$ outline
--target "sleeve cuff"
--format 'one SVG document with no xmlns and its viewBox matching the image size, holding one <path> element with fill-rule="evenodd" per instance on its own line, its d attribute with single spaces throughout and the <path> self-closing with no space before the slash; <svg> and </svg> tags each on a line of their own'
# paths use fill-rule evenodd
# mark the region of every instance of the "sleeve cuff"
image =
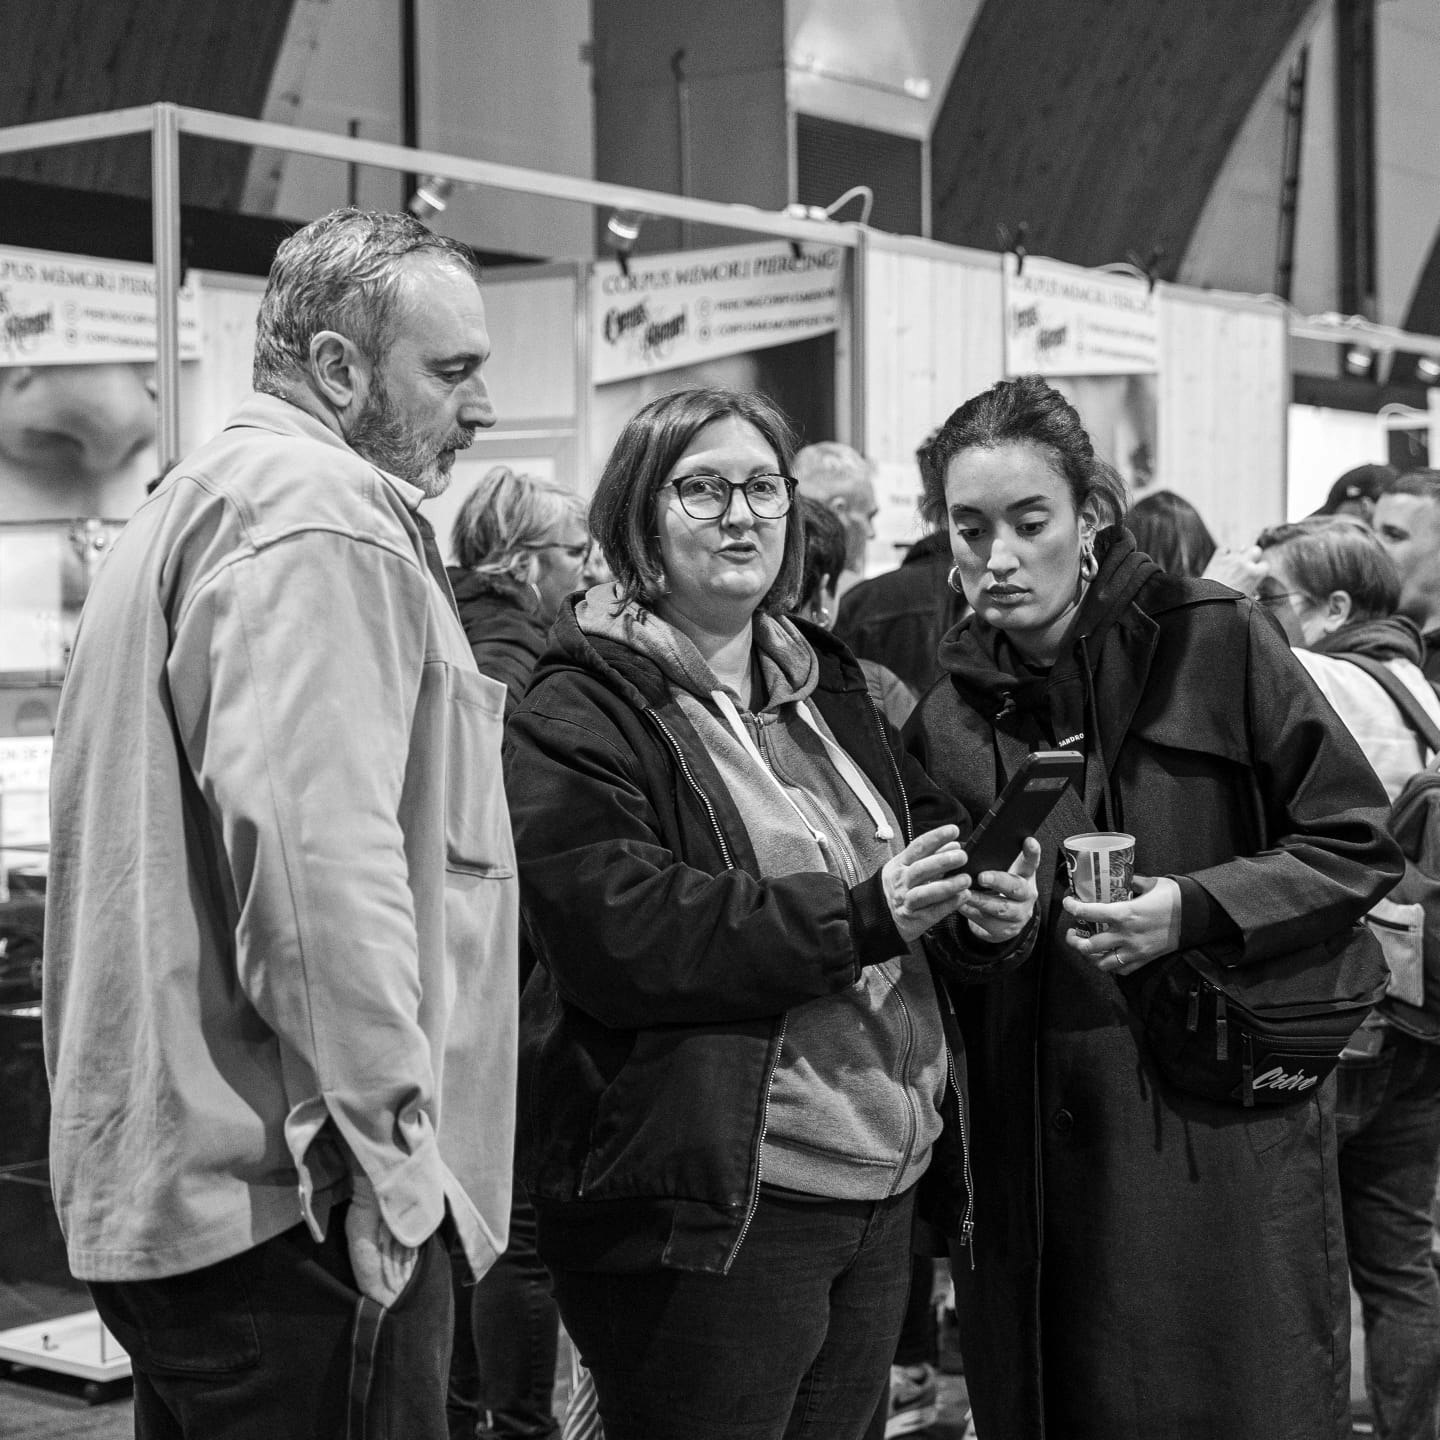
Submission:
<svg viewBox="0 0 1440 1440">
<path fill-rule="evenodd" d="M 1181 896 L 1180 949 L 1194 949 L 1223 944 L 1242 945 L 1243 933 L 1228 914 L 1202 885 L 1189 876 L 1172 876 L 1179 888 Z"/>
</svg>

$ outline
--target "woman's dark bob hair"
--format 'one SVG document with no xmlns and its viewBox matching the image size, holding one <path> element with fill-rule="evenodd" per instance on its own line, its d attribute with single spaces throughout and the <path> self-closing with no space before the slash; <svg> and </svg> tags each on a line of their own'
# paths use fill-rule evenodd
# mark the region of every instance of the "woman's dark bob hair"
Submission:
<svg viewBox="0 0 1440 1440">
<path fill-rule="evenodd" d="M 773 403 L 762 395 L 716 387 L 689 387 L 672 391 L 648 402 L 625 425 L 608 458 L 590 505 L 591 533 L 610 562 L 621 602 L 634 601 L 651 610 L 669 589 L 660 556 L 658 515 L 660 490 L 690 443 L 708 424 L 732 416 L 751 424 L 774 452 L 779 472 L 790 477 L 796 441 L 790 423 Z M 758 607 L 768 613 L 781 614 L 792 608 L 799 591 L 804 567 L 804 531 L 795 508 L 785 517 L 786 531 L 783 561 L 775 582 Z"/>
<path fill-rule="evenodd" d="M 1001 381 L 958 407 L 919 452 L 923 489 L 921 513 L 932 529 L 947 528 L 945 475 L 954 456 L 973 448 L 994 449 L 1008 444 L 1029 443 L 1045 450 L 1057 475 L 1066 482 L 1077 513 L 1089 506 L 1101 528 L 1120 522 L 1127 510 L 1126 485 L 1114 468 L 1096 456 L 1091 441 L 1072 405 L 1040 376 L 1028 375 Z"/>
</svg>

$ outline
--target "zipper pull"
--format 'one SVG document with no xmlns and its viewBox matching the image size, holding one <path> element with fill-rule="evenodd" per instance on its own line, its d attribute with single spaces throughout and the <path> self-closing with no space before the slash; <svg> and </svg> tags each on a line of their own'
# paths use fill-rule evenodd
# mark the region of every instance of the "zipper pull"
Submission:
<svg viewBox="0 0 1440 1440">
<path fill-rule="evenodd" d="M 1186 1030 L 1194 1034 L 1198 1029 L 1199 1017 L 1200 987 L 1198 983 L 1189 990 Z"/>
<path fill-rule="evenodd" d="M 973 1247 L 973 1234 L 974 1224 L 973 1220 L 967 1219 L 962 1223 L 961 1246 L 968 1254 L 970 1271 L 974 1272 L 975 1267 L 975 1253 Z"/>
<path fill-rule="evenodd" d="M 1253 1058 L 1250 1032 L 1242 1029 L 1241 1036 L 1242 1066 L 1242 1090 L 1243 1106 L 1253 1107 L 1255 1103 L 1253 1082 L 1254 1076 Z"/>
<path fill-rule="evenodd" d="M 1226 1012 L 1226 1001 L 1224 995 L 1217 991 L 1215 1001 L 1216 1056 L 1218 1060 L 1228 1059 L 1228 1024 Z"/>
</svg>

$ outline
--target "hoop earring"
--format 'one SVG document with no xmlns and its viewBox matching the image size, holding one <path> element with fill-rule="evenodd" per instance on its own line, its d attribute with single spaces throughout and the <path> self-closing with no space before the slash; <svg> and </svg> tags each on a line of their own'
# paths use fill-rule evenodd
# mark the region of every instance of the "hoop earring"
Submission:
<svg viewBox="0 0 1440 1440">
<path fill-rule="evenodd" d="M 1088 583 L 1093 581 L 1098 573 L 1098 562 L 1091 542 L 1083 546 L 1080 559 L 1079 573 L 1082 580 Z"/>
<path fill-rule="evenodd" d="M 958 571 L 959 569 L 958 564 L 953 564 L 947 574 L 947 585 L 955 594 L 963 594 L 963 587 L 958 581 Z"/>
</svg>

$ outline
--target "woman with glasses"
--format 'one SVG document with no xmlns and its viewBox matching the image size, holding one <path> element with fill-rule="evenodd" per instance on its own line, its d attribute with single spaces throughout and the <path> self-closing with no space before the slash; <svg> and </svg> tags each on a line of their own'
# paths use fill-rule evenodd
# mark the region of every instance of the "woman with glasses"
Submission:
<svg viewBox="0 0 1440 1440">
<path fill-rule="evenodd" d="M 448 571 L 460 614 L 480 672 L 507 685 L 507 717 L 519 700 L 545 644 L 546 634 L 566 595 L 580 587 L 591 548 L 584 500 L 562 483 L 518 473 L 498 465 L 484 475 L 464 501 L 452 528 L 452 545 L 458 563 Z"/>
<path fill-rule="evenodd" d="M 690 388 L 652 400 L 623 429 L 592 501 L 593 526 L 616 577 L 562 608 L 551 645 L 508 732 L 507 777 L 528 931 L 540 961 L 523 997 L 519 1162 L 539 1218 L 539 1242 L 566 1325 L 594 1379 L 607 1440 L 857 1438 L 883 1395 L 906 1297 L 916 1184 L 928 1169 L 957 1208 L 945 1219 L 957 1240 L 966 1228 L 963 1061 L 936 973 L 984 980 L 1025 955 L 1034 905 L 1034 845 L 1005 873 L 966 879 L 954 824 L 911 839 L 906 796 L 930 791 L 870 702 L 858 663 L 823 629 L 784 617 L 797 597 L 805 547 L 789 468 L 794 445 L 785 419 L 760 395 Z M 932 794 L 932 804 L 968 826 L 957 806 Z"/>
</svg>

